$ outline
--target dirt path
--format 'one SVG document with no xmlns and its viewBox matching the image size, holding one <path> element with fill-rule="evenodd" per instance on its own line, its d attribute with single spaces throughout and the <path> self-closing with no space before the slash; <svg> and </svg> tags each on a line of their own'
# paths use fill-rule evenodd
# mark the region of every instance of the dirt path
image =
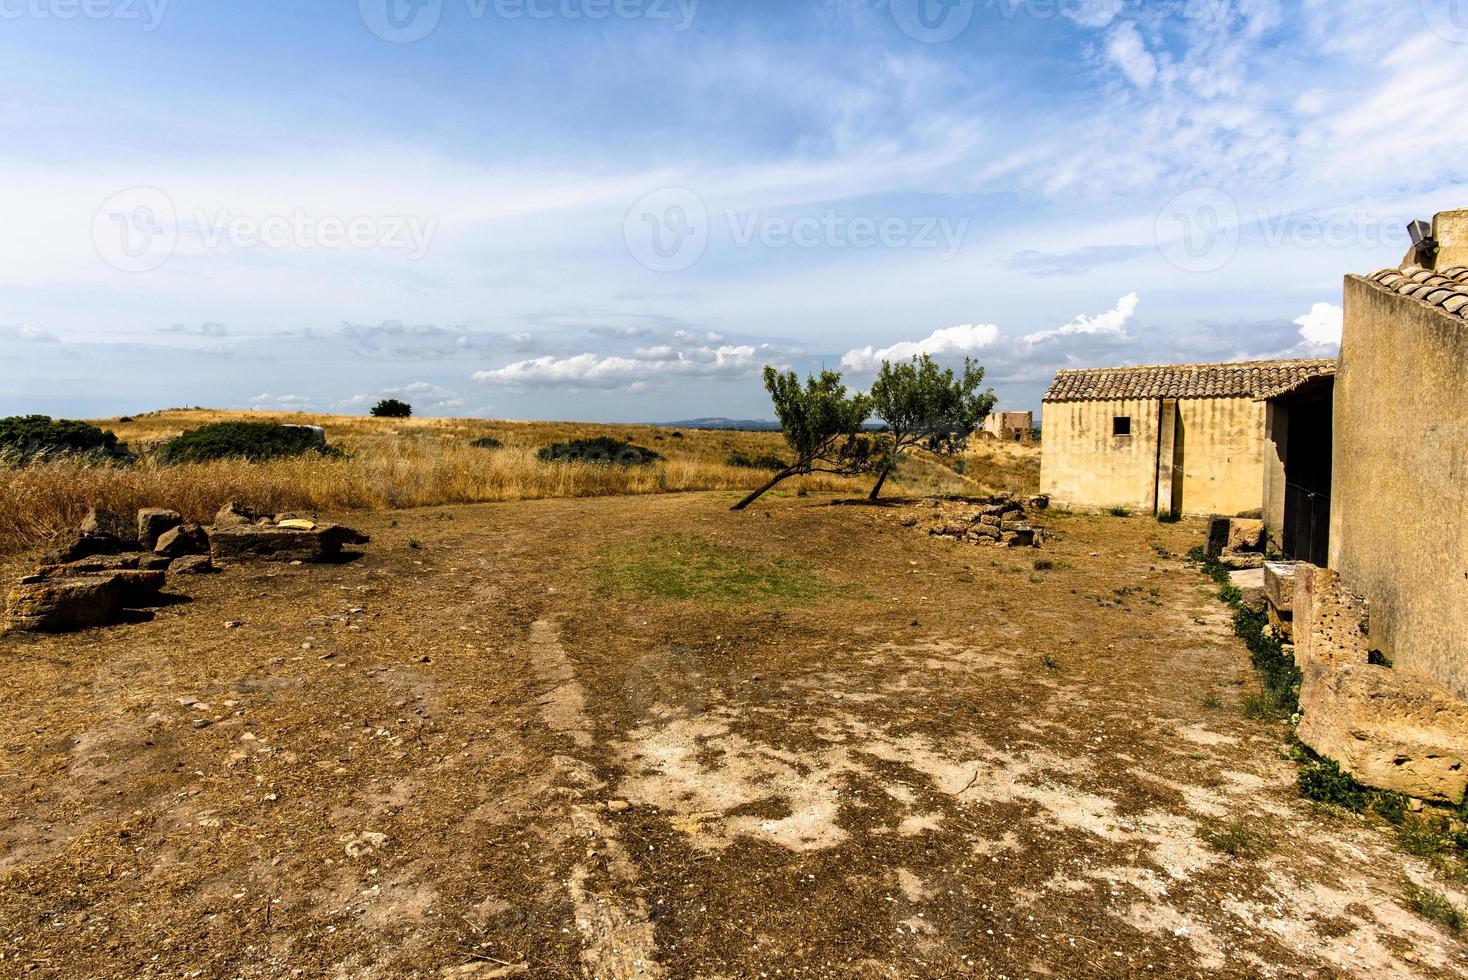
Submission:
<svg viewBox="0 0 1468 980">
<path fill-rule="evenodd" d="M 1405 910 L 1404 883 L 1433 881 L 1428 868 L 1361 823 L 1316 813 L 1296 796 L 1281 725 L 1244 719 L 1240 706 L 1257 688 L 1247 657 L 1203 579 L 1176 557 L 1201 535 L 1198 526 L 1054 515 L 1057 539 L 1042 553 L 954 545 L 899 526 L 895 513 L 789 498 L 735 517 L 721 495 L 487 505 L 387 514 L 360 523 L 375 538 L 360 561 L 333 567 L 256 567 L 180 584 L 192 601 L 161 609 L 153 621 L 62 638 L 0 637 L 0 976 L 530 976 L 563 977 L 1297 976 L 1450 977 L 1468 970 L 1463 943 Z M 1239 856 L 1210 843 L 1238 819 L 1267 839 Z"/>
</svg>

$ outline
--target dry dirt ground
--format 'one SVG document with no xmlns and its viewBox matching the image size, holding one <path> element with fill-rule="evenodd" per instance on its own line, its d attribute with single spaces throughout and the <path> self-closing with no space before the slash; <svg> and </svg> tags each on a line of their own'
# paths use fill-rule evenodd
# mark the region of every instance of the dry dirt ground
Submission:
<svg viewBox="0 0 1468 980">
<path fill-rule="evenodd" d="M 1200 525 L 1062 514 L 1042 519 L 1057 535 L 1042 552 L 952 544 L 899 525 L 899 512 L 787 497 L 733 516 L 726 494 L 482 504 L 353 518 L 374 539 L 357 561 L 325 567 L 255 566 L 171 584 L 181 598 L 148 620 L 67 637 L 0 637 L 0 976 L 1070 977 L 1195 976 L 1450 977 L 1468 970 L 1463 943 L 1404 909 L 1402 888 L 1430 873 L 1374 829 L 1314 812 L 1295 795 L 1282 724 L 1245 720 L 1239 707 L 1258 683 L 1205 578 L 1176 556 L 1201 539 Z M 1231 856 L 1206 842 L 1239 816 L 1269 839 L 1249 856 Z"/>
</svg>

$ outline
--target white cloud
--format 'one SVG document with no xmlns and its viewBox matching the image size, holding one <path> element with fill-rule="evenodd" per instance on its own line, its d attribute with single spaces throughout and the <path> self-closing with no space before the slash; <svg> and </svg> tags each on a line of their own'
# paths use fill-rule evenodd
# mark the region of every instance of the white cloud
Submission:
<svg viewBox="0 0 1468 980">
<path fill-rule="evenodd" d="M 842 358 L 842 367 L 854 371 L 874 371 L 885 361 L 904 361 L 923 353 L 937 357 L 969 354 L 992 344 L 999 338 L 999 328 L 992 324 L 968 324 L 938 330 L 925 339 L 901 342 L 879 350 L 871 346 L 848 351 Z"/>
<path fill-rule="evenodd" d="M 1148 50 L 1136 26 L 1131 21 L 1124 21 L 1114 28 L 1107 39 L 1106 52 L 1110 61 L 1118 67 L 1138 89 L 1147 89 L 1159 74 L 1156 60 Z"/>
<path fill-rule="evenodd" d="M 417 381 L 403 386 L 379 389 L 375 394 L 357 394 L 341 403 L 344 408 L 359 407 L 375 403 L 382 398 L 395 398 L 406 401 L 417 407 L 421 406 L 435 409 L 458 408 L 465 404 L 464 400 L 452 389 L 426 381 Z"/>
<path fill-rule="evenodd" d="M 1310 312 L 1293 321 L 1300 329 L 1300 335 L 1307 344 L 1322 346 L 1339 345 L 1341 341 L 1343 328 L 1343 308 L 1332 304 L 1322 302 L 1313 304 Z"/>
<path fill-rule="evenodd" d="M 267 410 L 272 409 L 292 411 L 300 411 L 312 407 L 312 401 L 304 396 L 294 394 L 278 395 L 263 393 L 250 399 L 249 403 L 252 408 L 259 410 Z"/>
<path fill-rule="evenodd" d="M 1114 309 L 1094 316 L 1080 315 L 1068 323 L 1054 330 L 1042 331 L 1023 337 L 1025 343 L 1036 344 L 1059 336 L 1080 335 L 1101 335 L 1122 339 L 1126 338 L 1125 326 L 1134 314 L 1139 304 L 1138 294 L 1134 292 L 1120 298 Z"/>
<path fill-rule="evenodd" d="M 18 328 L 17 334 L 19 338 L 24 341 L 44 343 L 55 343 L 60 341 L 58 336 L 33 324 L 25 323 Z"/>
<path fill-rule="evenodd" d="M 771 352 L 766 346 L 703 346 L 677 350 L 668 345 L 638 349 L 632 357 L 589 353 L 562 358 L 547 356 L 516 362 L 495 370 L 476 372 L 472 379 L 482 383 L 523 387 L 562 386 L 638 390 L 657 380 L 672 378 L 720 378 L 750 374 L 761 369 Z"/>
<path fill-rule="evenodd" d="M 1111 24 L 1116 17 L 1121 14 L 1128 0 L 1087 0 L 1081 3 L 1061 4 L 1063 15 L 1083 27 L 1096 28 L 1103 28 Z"/>
</svg>

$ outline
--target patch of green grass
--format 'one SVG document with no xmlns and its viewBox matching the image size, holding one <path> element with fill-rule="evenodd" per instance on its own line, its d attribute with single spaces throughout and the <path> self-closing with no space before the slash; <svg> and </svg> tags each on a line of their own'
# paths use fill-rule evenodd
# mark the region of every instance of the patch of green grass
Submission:
<svg viewBox="0 0 1468 980">
<path fill-rule="evenodd" d="M 1271 849 L 1273 842 L 1271 830 L 1267 823 L 1241 816 L 1237 816 L 1227 821 L 1210 821 L 1202 830 L 1200 836 L 1213 849 L 1234 857 L 1245 858 L 1260 857 Z"/>
<path fill-rule="evenodd" d="M 1105 513 L 1111 516 L 1124 518 L 1132 516 L 1132 511 L 1128 508 L 1120 506 L 1106 508 Z"/>
<path fill-rule="evenodd" d="M 1220 710 L 1224 707 L 1224 703 L 1220 698 L 1215 695 L 1211 695 L 1203 700 L 1203 706 L 1210 710 Z"/>
<path fill-rule="evenodd" d="M 1046 654 L 1041 657 L 1041 665 L 1048 670 L 1055 671 L 1060 669 L 1060 662 L 1052 655 Z"/>
<path fill-rule="evenodd" d="M 1033 564 L 1034 570 L 1038 572 L 1052 570 L 1056 567 L 1054 561 L 1047 559 L 1038 559 Z"/>
<path fill-rule="evenodd" d="M 1408 883 L 1405 894 L 1408 907 L 1414 912 L 1425 919 L 1435 922 L 1456 933 L 1462 931 L 1465 923 L 1465 913 L 1443 893 L 1433 889 L 1422 887 Z"/>
<path fill-rule="evenodd" d="M 1268 722 L 1279 722 L 1285 720 L 1289 715 L 1266 695 L 1252 694 L 1244 698 L 1242 704 L 1242 713 L 1245 718 L 1250 720 Z"/>
<path fill-rule="evenodd" d="M 738 604 L 795 605 L 808 604 L 842 591 L 843 587 L 824 582 L 789 561 L 766 557 L 750 550 L 714 543 L 691 535 L 658 535 L 651 539 L 607 550 L 601 554 L 596 570 L 598 584 L 604 591 L 633 597 L 700 601 L 716 604 Z"/>
</svg>

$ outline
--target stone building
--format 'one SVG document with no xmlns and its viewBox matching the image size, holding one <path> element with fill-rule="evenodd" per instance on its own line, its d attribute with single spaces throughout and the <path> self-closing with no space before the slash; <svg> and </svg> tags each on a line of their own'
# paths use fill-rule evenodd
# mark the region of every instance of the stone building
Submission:
<svg viewBox="0 0 1468 980">
<path fill-rule="evenodd" d="M 1034 424 L 1032 412 L 999 412 L 989 414 L 985 419 L 980 429 L 981 433 L 1005 442 L 1033 442 Z"/>
<path fill-rule="evenodd" d="M 1338 371 L 1322 373 L 1268 397 L 1272 444 L 1264 509 L 1271 536 L 1285 555 L 1306 561 L 1294 570 L 1292 638 L 1302 675 L 1300 739 L 1368 784 L 1450 802 L 1459 802 L 1468 783 L 1468 318 L 1468 214 L 1468 210 L 1439 214 L 1400 267 L 1345 279 L 1343 336 Z M 1288 574 L 1271 566 L 1265 577 Z"/>
<path fill-rule="evenodd" d="M 1080 509 L 1125 508 L 1138 511 L 1182 515 L 1238 514 L 1259 509 L 1264 484 L 1266 443 L 1264 395 L 1291 386 L 1335 364 L 1317 359 L 1069 370 L 1059 372 L 1044 396 L 1041 489 L 1060 505 Z"/>
</svg>

